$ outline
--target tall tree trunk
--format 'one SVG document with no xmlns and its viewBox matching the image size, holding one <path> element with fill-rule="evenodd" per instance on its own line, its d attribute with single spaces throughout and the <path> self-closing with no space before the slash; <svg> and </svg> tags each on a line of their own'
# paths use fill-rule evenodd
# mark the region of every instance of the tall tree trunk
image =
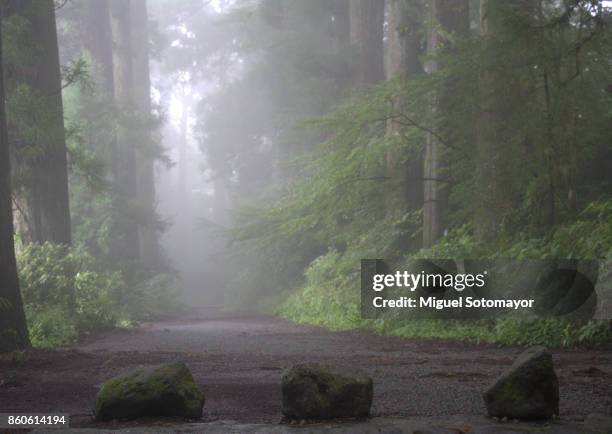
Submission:
<svg viewBox="0 0 612 434">
<path fill-rule="evenodd" d="M 28 23 L 31 37 L 36 52 L 32 54 L 30 68 L 23 79 L 29 86 L 44 108 L 45 118 L 37 125 L 30 126 L 37 129 L 34 146 L 40 151 L 36 155 L 27 158 L 28 169 L 31 175 L 26 187 L 27 219 L 29 223 L 31 241 L 40 243 L 48 241 L 60 244 L 71 245 L 71 228 L 69 204 L 67 161 L 67 152 L 64 125 L 62 95 L 62 85 L 56 28 L 54 0 L 29 0 L 21 5 L 18 14 Z"/>
<path fill-rule="evenodd" d="M 393 79 L 398 78 L 409 79 L 424 72 L 423 67 L 419 59 L 420 54 L 420 37 L 419 32 L 423 14 L 421 0 L 389 0 L 388 15 L 387 75 L 387 79 Z"/>
<path fill-rule="evenodd" d="M 140 247 L 138 221 L 139 217 L 138 202 L 138 176 L 136 163 L 135 136 L 132 126 L 135 109 L 133 64 L 134 53 L 131 26 L 131 6 L 132 0 L 111 0 L 111 24 L 113 39 L 114 91 L 115 99 L 122 113 L 118 126 L 117 139 L 118 150 L 116 186 L 120 197 L 120 205 L 122 209 L 122 220 L 119 224 L 122 237 L 121 254 L 126 260 L 135 261 L 139 260 L 139 251 Z"/>
<path fill-rule="evenodd" d="M 448 200 L 448 190 L 446 185 L 440 181 L 444 171 L 441 145 L 436 137 L 432 134 L 428 134 L 425 150 L 424 165 L 423 247 L 430 247 L 441 237 L 443 216 Z M 469 33 L 469 0 L 430 0 L 427 39 L 427 51 L 430 58 L 427 69 L 429 73 L 436 73 L 440 66 L 434 56 L 439 49 L 451 45 L 453 37 L 467 37 Z M 435 129 L 444 132 L 444 122 L 435 122 L 435 120 L 445 117 L 445 99 L 447 93 L 452 91 L 451 83 L 445 83 L 433 98 L 432 105 L 432 116 L 434 120 Z M 451 39 L 445 39 L 445 35 L 450 35 Z"/>
<path fill-rule="evenodd" d="M 332 0 L 333 2 L 332 6 L 333 28 L 332 34 L 336 50 L 339 56 L 346 55 L 350 48 L 350 0 Z"/>
<path fill-rule="evenodd" d="M 29 347 L 29 340 L 18 279 L 14 249 L 12 208 L 11 201 L 11 177 L 5 109 L 4 104 L 5 100 L 4 81 L 2 66 L 1 34 L 0 37 L 0 352 Z"/>
<path fill-rule="evenodd" d="M 384 79 L 383 47 L 384 5 L 384 0 L 350 0 L 350 38 L 352 57 L 354 59 L 353 72 L 354 81 L 359 84 L 371 84 L 376 83 Z"/>
<path fill-rule="evenodd" d="M 91 107 L 83 114 L 93 121 L 98 117 L 109 118 L 105 111 L 114 105 L 114 83 L 113 46 L 109 0 L 84 1 L 85 12 L 82 29 L 83 48 L 88 52 L 91 58 L 92 76 L 99 99 L 107 103 L 102 106 L 98 104 Z M 105 140 L 100 143 L 100 136 L 95 134 L 100 132 L 95 131 L 90 140 L 105 158 L 109 168 L 108 179 L 111 183 L 117 178 L 117 162 L 118 156 L 114 120 L 110 120 L 107 126 L 112 127 L 112 131 L 104 131 Z"/>
<path fill-rule="evenodd" d="M 419 32 L 422 21 L 422 5 L 420 0 L 390 0 L 388 12 L 388 39 L 387 46 L 386 75 L 389 80 L 399 79 L 408 80 L 424 72 L 419 58 L 420 52 L 420 39 Z M 387 125 L 387 134 L 394 143 L 393 148 L 386 153 L 386 175 L 389 180 L 389 191 L 386 208 L 388 214 L 411 212 L 420 208 L 423 202 L 422 165 L 422 156 L 418 153 L 412 156 L 404 163 L 402 154 L 403 126 L 392 118 Z M 400 113 L 405 102 L 400 96 L 396 95 L 392 101 L 394 114 Z"/>
<path fill-rule="evenodd" d="M 497 83 L 494 75 L 491 60 L 484 65 L 478 78 L 480 93 L 480 108 L 476 126 L 476 172 L 477 198 L 475 210 L 476 235 L 480 240 L 485 241 L 491 238 L 499 230 L 500 214 L 499 201 L 500 187 L 498 179 L 499 153 L 497 149 L 500 137 L 498 133 L 499 121 L 499 113 L 496 88 Z M 499 6 L 502 0 L 480 0 L 480 32 L 485 44 L 491 44 L 501 24 L 501 18 L 499 12 Z"/>
<path fill-rule="evenodd" d="M 177 203 L 182 204 L 181 211 L 176 214 L 174 223 L 177 236 L 177 242 L 181 245 L 188 245 L 192 236 L 194 221 L 193 217 L 192 204 L 193 199 L 188 188 L 189 180 L 189 156 L 188 152 L 189 138 L 189 131 L 188 124 L 192 101 L 183 89 L 183 93 L 181 101 L 182 105 L 182 110 L 179 127 L 178 147 L 177 178 L 177 184 L 176 197 Z"/>
<path fill-rule="evenodd" d="M 93 76 L 98 88 L 106 94 L 112 97 L 114 90 L 113 59 L 112 46 L 112 39 L 110 19 L 109 0 L 97 0 L 93 1 L 85 1 L 85 27 L 82 34 L 84 46 L 90 53 L 92 60 L 92 66 Z"/>
<path fill-rule="evenodd" d="M 149 42 L 147 0 L 131 0 L 131 14 L 133 49 L 133 62 L 135 106 L 142 123 L 142 127 L 139 132 L 138 176 L 139 199 L 142 205 L 142 209 L 146 216 L 146 220 L 140 227 L 139 235 L 140 249 L 139 254 L 143 264 L 150 268 L 154 268 L 158 263 L 159 256 L 157 235 L 155 226 L 156 220 L 154 173 L 154 165 L 155 155 L 151 130 L 152 115 L 150 94 L 151 90 L 149 62 Z"/>
</svg>

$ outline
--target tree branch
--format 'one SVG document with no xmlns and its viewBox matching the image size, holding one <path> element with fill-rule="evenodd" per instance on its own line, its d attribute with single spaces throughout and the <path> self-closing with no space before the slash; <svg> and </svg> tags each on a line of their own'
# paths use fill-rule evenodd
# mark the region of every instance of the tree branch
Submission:
<svg viewBox="0 0 612 434">
<path fill-rule="evenodd" d="M 462 149 L 456 146 L 449 143 L 438 133 L 430 128 L 424 126 L 415 121 L 404 114 L 399 115 L 409 123 L 402 122 L 396 120 L 400 125 L 411 126 L 428 133 L 438 140 L 441 144 L 450 149 L 456 150 L 461 153 L 467 158 L 469 159 L 469 155 Z"/>
</svg>

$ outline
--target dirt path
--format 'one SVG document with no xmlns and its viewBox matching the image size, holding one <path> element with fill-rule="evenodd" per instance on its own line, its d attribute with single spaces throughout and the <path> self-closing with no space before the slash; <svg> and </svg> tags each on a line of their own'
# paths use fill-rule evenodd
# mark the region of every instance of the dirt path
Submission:
<svg viewBox="0 0 612 434">
<path fill-rule="evenodd" d="M 282 370 L 295 363 L 310 361 L 348 364 L 364 368 L 374 377 L 375 391 L 373 413 L 377 416 L 423 416 L 485 413 L 480 391 L 508 365 L 519 349 L 461 343 L 448 341 L 405 339 L 379 336 L 363 332 L 331 332 L 315 327 L 294 325 L 275 318 L 256 316 L 209 316 L 205 319 L 196 319 L 145 324 L 137 330 L 106 333 L 92 338 L 78 346 L 54 351 L 31 350 L 18 362 L 0 358 L 0 411 L 47 412 L 68 412 L 78 424 L 89 426 L 91 409 L 98 385 L 104 380 L 139 366 L 181 360 L 187 363 L 206 395 L 205 416 L 206 420 L 230 420 L 252 423 L 258 422 L 273 423 L 280 421 L 280 379 Z M 560 380 L 562 418 L 579 419 L 592 412 L 612 413 L 612 353 L 603 351 L 554 351 L 554 360 Z"/>
</svg>

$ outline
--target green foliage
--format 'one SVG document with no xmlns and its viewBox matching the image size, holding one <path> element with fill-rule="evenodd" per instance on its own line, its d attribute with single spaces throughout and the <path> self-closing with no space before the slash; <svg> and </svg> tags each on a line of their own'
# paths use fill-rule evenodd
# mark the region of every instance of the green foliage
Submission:
<svg viewBox="0 0 612 434">
<path fill-rule="evenodd" d="M 487 340 L 494 340 L 508 344 L 525 345 L 543 345 L 561 347 L 586 346 L 596 346 L 608 344 L 612 339 L 612 329 L 609 321 L 597 320 L 588 321 L 583 324 L 577 324 L 573 321 L 553 320 L 542 320 L 522 321 L 514 319 L 501 319 L 496 322 L 492 330 L 492 337 Z"/>
<path fill-rule="evenodd" d="M 74 277 L 80 267 L 80 256 L 76 254 L 70 254 L 65 246 L 47 243 L 41 246 L 34 244 L 27 245 L 20 249 L 17 257 L 21 288 L 24 299 L 29 303 L 42 306 L 46 303 L 58 305 L 75 305 Z"/>
<path fill-rule="evenodd" d="M 66 310 L 58 306 L 53 306 L 37 309 L 26 305 L 25 310 L 30 338 L 31 344 L 35 347 L 53 347 L 68 344 L 73 342 L 78 338 L 79 334 L 75 323 L 68 318 Z"/>
<path fill-rule="evenodd" d="M 438 63 L 439 71 L 424 78 L 386 82 L 337 108 L 334 113 L 313 123 L 326 137 L 300 167 L 300 177 L 274 206 L 261 213 L 243 230 L 253 235 L 260 245 L 315 239 L 330 253 L 310 258 L 304 272 L 307 281 L 279 307 L 279 313 L 289 319 L 337 328 L 367 327 L 379 332 L 401 336 L 462 338 L 510 344 L 545 344 L 555 346 L 600 345 L 612 341 L 609 321 L 591 321 L 581 324 L 558 320 L 524 321 L 514 318 L 473 322 L 430 320 L 394 321 L 369 321 L 358 318 L 358 280 L 350 271 L 363 258 L 383 257 L 398 266 L 412 258 L 609 258 L 612 245 L 612 200 L 609 195 L 612 180 L 609 175 L 610 97 L 600 84 L 611 80 L 610 64 L 602 55 L 612 44 L 604 12 L 592 2 L 574 2 L 569 8 L 546 0 L 540 3 L 541 10 L 514 7 L 511 2 L 490 2 L 486 14 L 489 32 L 455 40 L 430 57 Z M 449 199 L 443 223 L 448 233 L 429 249 L 418 249 L 423 219 L 419 209 L 409 212 L 392 199 L 397 197 L 397 184 L 384 179 L 385 158 L 391 155 L 403 164 L 420 158 L 426 132 L 434 132 L 442 147 L 440 177 L 450 181 L 444 187 Z M 389 135 L 388 122 L 398 122 L 402 128 Z M 439 101 L 437 111 L 424 110 L 435 97 Z M 294 242 L 291 249 L 305 253 L 301 242 Z"/>
<path fill-rule="evenodd" d="M 144 320 L 149 320 L 174 315 L 182 311 L 183 307 L 179 301 L 180 289 L 177 285 L 177 281 L 174 275 L 160 273 L 158 274 L 150 273 L 143 276 L 139 276 L 134 285 L 130 290 L 125 292 L 123 298 L 129 317 L 137 321 Z"/>
<path fill-rule="evenodd" d="M 474 321 L 424 319 L 406 320 L 361 320 L 359 313 L 359 303 L 352 300 L 354 293 L 335 294 L 329 299 L 330 293 L 313 287 L 306 287 L 290 296 L 280 307 L 277 312 L 281 317 L 299 323 L 320 325 L 335 330 L 361 328 L 385 335 L 413 338 L 438 338 L 468 340 L 474 342 L 483 342 L 500 343 L 506 345 L 545 345 L 551 347 L 606 347 L 612 340 L 612 328 L 608 320 L 593 320 L 577 325 L 574 321 L 552 320 L 533 320 L 529 321 L 513 319 L 486 320 Z"/>
<path fill-rule="evenodd" d="M 33 244 L 19 245 L 17 259 L 21 287 L 31 339 L 34 346 L 51 347 L 72 342 L 84 333 L 132 325 L 135 321 L 152 319 L 167 315 L 175 314 L 181 310 L 176 279 L 170 274 L 141 273 L 131 278 L 133 285 L 126 285 L 120 271 L 109 272 L 101 270 L 99 261 L 84 249 L 46 243 L 41 245 Z"/>
<path fill-rule="evenodd" d="M 413 87 L 398 89 L 399 82 L 391 82 L 359 94 L 328 116 L 308 122 L 307 127 L 321 130 L 327 139 L 316 146 L 313 152 L 295 159 L 291 166 L 296 177 L 280 199 L 266 201 L 266 206 L 258 209 L 246 208 L 239 217 L 238 226 L 232 235 L 241 249 L 252 249 L 259 258 L 262 248 L 266 252 L 264 265 L 268 280 L 284 289 L 296 283 L 295 275 L 303 272 L 314 259 L 330 250 L 355 258 L 366 257 L 399 256 L 404 246 L 397 239 L 410 239 L 416 236 L 412 230 L 420 218 L 420 212 L 384 214 L 388 204 L 383 193 L 390 185 L 384 173 L 384 161 L 386 153 L 397 145 L 397 140 L 389 140 L 385 135 L 387 120 L 391 116 L 388 101 L 394 92 L 402 92 L 416 98 L 422 90 L 423 82 L 414 83 Z M 407 159 L 423 136 L 420 131 L 411 131 L 404 138 L 414 145 L 397 154 L 399 159 Z M 262 265 L 258 260 L 256 268 Z"/>
<path fill-rule="evenodd" d="M 360 270 L 354 270 L 354 262 L 332 250 L 326 254 L 316 259 L 308 268 L 306 272 L 306 282 L 304 287 L 290 296 L 279 308 L 278 314 L 283 317 L 299 323 L 312 323 L 335 329 L 345 329 L 354 328 L 361 323 L 359 307 L 359 291 L 353 287 L 355 279 L 350 277 Z"/>
<path fill-rule="evenodd" d="M 32 341 L 35 346 L 53 346 L 74 341 L 81 333 L 118 326 L 124 315 L 120 300 L 123 284 L 119 273 L 102 272 L 98 270 L 95 259 L 84 250 L 46 243 L 42 245 L 30 244 L 19 247 L 17 258 L 20 283 Z"/>
<path fill-rule="evenodd" d="M 472 230 L 469 225 L 463 225 L 454 229 L 446 236 L 440 239 L 435 245 L 428 249 L 422 249 L 414 254 L 414 257 L 425 258 L 438 258 L 442 259 L 465 258 L 480 258 L 487 255 L 486 246 L 479 242 L 474 235 Z"/>
<path fill-rule="evenodd" d="M 312 262 L 305 272 L 306 282 L 304 286 L 286 298 L 277 311 L 280 316 L 296 322 L 321 325 L 333 329 L 365 328 L 380 333 L 394 336 L 463 339 L 479 342 L 493 342 L 511 345 L 545 345 L 553 347 L 600 346 L 609 344 L 612 340 L 612 328 L 609 321 L 594 320 L 577 323 L 573 321 L 552 319 L 542 320 L 523 320 L 509 317 L 492 320 L 469 321 L 424 319 L 404 320 L 365 320 L 360 318 L 359 279 L 358 271 L 359 257 L 349 250 L 343 254 L 336 251 L 331 251 Z M 598 257 L 609 249 L 610 224 L 609 215 L 612 201 L 596 201 L 585 208 L 576 221 L 542 238 L 526 239 L 510 243 L 500 242 L 492 246 L 478 242 L 467 226 L 459 227 L 430 249 L 419 251 L 412 255 L 407 255 L 404 260 L 417 257 L 428 258 L 458 258 L 501 257 L 518 259 L 554 257 Z"/>
<path fill-rule="evenodd" d="M 113 327 L 118 325 L 121 318 L 119 314 L 121 311 L 117 305 L 117 295 L 118 289 L 122 288 L 122 282 L 119 273 L 102 273 L 94 271 L 80 271 L 74 276 L 75 298 L 75 311 L 77 322 L 77 329 L 80 331 L 91 331 L 97 329 Z"/>
</svg>

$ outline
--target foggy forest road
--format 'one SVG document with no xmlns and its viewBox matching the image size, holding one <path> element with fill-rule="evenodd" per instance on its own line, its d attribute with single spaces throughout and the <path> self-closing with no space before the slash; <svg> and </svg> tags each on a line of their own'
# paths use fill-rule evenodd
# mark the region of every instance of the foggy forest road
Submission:
<svg viewBox="0 0 612 434">
<path fill-rule="evenodd" d="M 280 379 L 284 368 L 300 362 L 327 362 L 357 366 L 365 369 L 373 376 L 375 390 L 373 412 L 374 416 L 420 416 L 462 414 L 484 414 L 481 392 L 511 361 L 520 348 L 506 348 L 449 341 L 409 339 L 379 336 L 362 331 L 332 332 L 316 327 L 293 324 L 273 317 L 217 314 L 208 317 L 151 323 L 134 330 L 110 332 L 91 337 L 86 342 L 60 350 L 32 350 L 19 362 L 0 359 L 0 407 L 5 411 L 67 412 L 89 422 L 95 394 L 102 381 L 140 366 L 183 360 L 188 366 L 207 397 L 203 415 L 206 420 L 277 423 L 280 419 Z M 561 396 L 560 411 L 564 418 L 580 418 L 592 412 L 612 413 L 612 353 L 603 351 L 555 350 L 553 356 L 560 382 Z"/>
</svg>

